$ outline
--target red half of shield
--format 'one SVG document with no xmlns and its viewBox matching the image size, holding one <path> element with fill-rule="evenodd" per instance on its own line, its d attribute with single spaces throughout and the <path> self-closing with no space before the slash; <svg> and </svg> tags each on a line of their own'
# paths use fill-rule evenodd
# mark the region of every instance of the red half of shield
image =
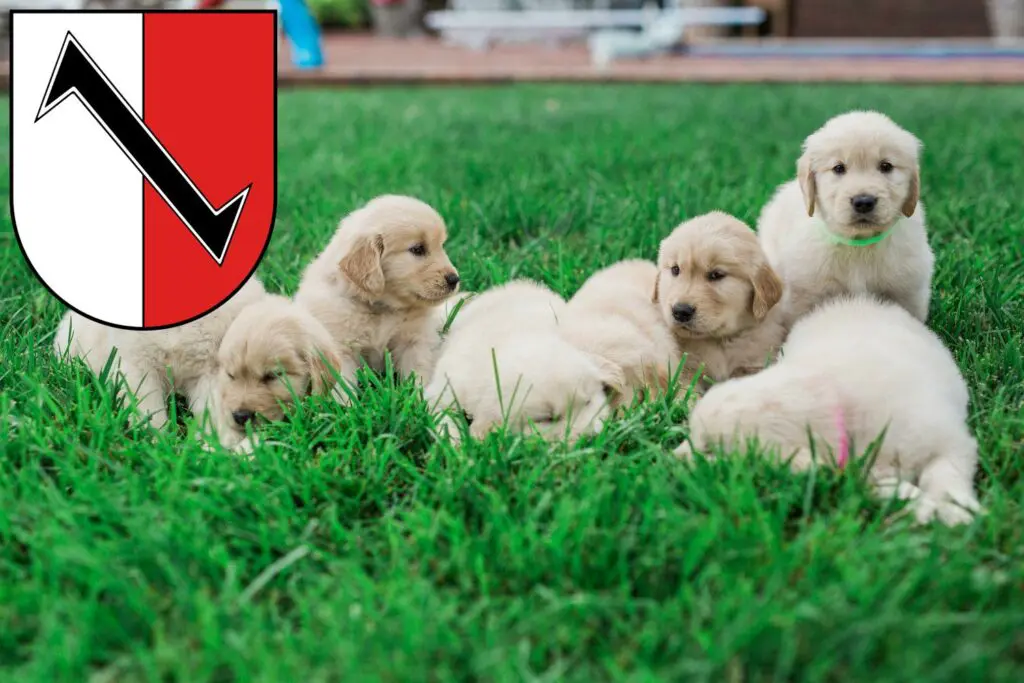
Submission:
<svg viewBox="0 0 1024 683">
<path fill-rule="evenodd" d="M 245 282 L 258 265 L 270 238 L 276 205 L 276 25 L 274 13 L 227 11 L 153 13 L 144 15 L 144 122 L 211 205 L 218 209 L 249 188 L 222 261 L 218 263 L 151 183 L 143 179 L 143 326 L 149 328 L 167 326 L 199 316 L 225 300 Z"/>
</svg>

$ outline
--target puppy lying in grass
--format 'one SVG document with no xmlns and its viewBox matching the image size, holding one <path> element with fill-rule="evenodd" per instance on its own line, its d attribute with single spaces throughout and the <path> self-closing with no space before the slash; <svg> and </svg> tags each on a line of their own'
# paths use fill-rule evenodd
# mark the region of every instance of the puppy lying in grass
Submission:
<svg viewBox="0 0 1024 683">
<path fill-rule="evenodd" d="M 190 323 L 163 330 L 134 331 L 104 326 L 69 310 L 62 319 L 55 334 L 54 349 L 59 358 L 66 355 L 81 357 L 97 374 L 105 367 L 112 350 L 117 351 L 113 369 L 123 376 L 125 382 L 118 384 L 122 391 L 126 387 L 136 397 L 139 414 L 154 427 L 160 428 L 168 421 L 167 400 L 173 393 L 184 396 L 191 412 L 201 420 L 207 411 L 216 412 L 214 406 L 218 348 L 227 330 L 234 320 L 243 310 L 269 296 L 261 283 L 254 275 L 227 301 L 214 311 Z"/>
<path fill-rule="evenodd" d="M 610 414 L 609 398 L 623 387 L 623 378 L 615 366 L 598 357 L 581 351 L 561 336 L 558 323 L 566 308 L 566 301 L 539 283 L 518 280 L 476 295 L 458 312 L 444 342 L 432 379 L 424 391 L 429 407 L 441 411 L 462 410 L 470 422 L 470 434 L 479 439 L 504 422 L 510 430 L 520 432 L 535 430 L 548 439 L 568 438 L 575 441 L 580 435 L 599 431 Z M 441 419 L 441 432 L 457 443 L 460 435 L 449 415 Z"/>
<path fill-rule="evenodd" d="M 328 331 L 303 307 L 283 296 L 271 295 L 243 309 L 228 329 L 219 348 L 216 386 L 218 435 L 223 445 L 243 451 L 251 450 L 252 445 L 245 428 L 257 419 L 280 420 L 284 415 L 284 407 L 305 395 L 330 395 L 343 405 L 349 404 L 349 397 L 339 378 L 353 390 L 356 385 L 357 359 L 350 353 L 339 349 Z"/>
<path fill-rule="evenodd" d="M 880 437 L 870 475 L 881 496 L 909 499 L 918 522 L 937 518 L 947 524 L 967 522 L 980 507 L 972 485 L 977 463 L 976 443 L 967 426 L 968 391 L 955 361 L 938 337 L 902 307 L 870 296 L 840 297 L 823 305 L 794 325 L 778 363 L 758 374 L 717 384 L 698 402 L 690 417 L 690 443 L 684 443 L 675 453 L 687 457 L 718 445 L 730 451 L 743 448 L 746 440 L 755 438 L 774 455 L 789 459 L 794 470 L 808 469 L 816 455 L 820 463 L 829 461 L 828 448 L 839 455 L 834 459 L 842 466 L 850 446 L 864 451 Z"/>
<path fill-rule="evenodd" d="M 872 293 L 899 304 L 921 321 L 927 320 L 934 257 L 926 239 L 924 206 L 920 203 L 919 140 L 885 116 L 874 112 L 851 112 L 833 118 L 805 140 L 803 153 L 797 164 L 798 178 L 781 186 L 763 210 L 757 225 L 761 242 L 771 264 L 787 285 L 782 305 L 788 326 L 826 299 L 844 293 Z"/>
<path fill-rule="evenodd" d="M 392 354 L 398 371 L 404 377 L 414 374 L 424 381 L 430 376 L 439 342 L 435 329 L 436 307 L 459 289 L 459 276 L 444 249 L 447 229 L 442 217 L 430 206 L 414 198 L 394 195 L 385 195 L 376 198 L 344 218 L 334 236 L 319 256 L 305 270 L 294 301 L 310 311 L 331 334 L 339 348 L 347 350 L 378 371 L 383 371 L 385 351 Z"/>
<path fill-rule="evenodd" d="M 674 230 L 660 245 L 657 276 L 653 299 L 676 338 L 681 352 L 686 355 L 680 381 L 691 381 L 702 365 L 706 376 L 717 382 L 758 371 L 774 358 L 786 332 L 776 305 L 782 296 L 782 282 L 768 263 L 755 234 L 745 223 L 725 213 L 716 211 L 686 221 Z"/>
<path fill-rule="evenodd" d="M 631 404 L 636 396 L 651 390 L 666 391 L 680 361 L 680 354 L 676 340 L 652 298 L 658 276 L 658 267 L 652 262 L 636 259 L 619 262 L 592 275 L 569 301 L 560 321 L 564 337 L 579 348 L 603 359 L 616 367 L 623 378 L 623 391 L 613 398 L 613 407 Z"/>
</svg>

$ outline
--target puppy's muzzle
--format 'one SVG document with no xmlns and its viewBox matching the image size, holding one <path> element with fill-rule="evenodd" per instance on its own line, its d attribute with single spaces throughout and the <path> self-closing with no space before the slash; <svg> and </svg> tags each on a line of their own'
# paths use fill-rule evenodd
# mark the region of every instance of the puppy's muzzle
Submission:
<svg viewBox="0 0 1024 683">
<path fill-rule="evenodd" d="M 673 318 L 678 322 L 685 325 L 690 323 L 693 319 L 696 312 L 696 308 L 689 304 L 676 304 L 672 306 L 671 311 Z"/>
<path fill-rule="evenodd" d="M 864 215 L 869 214 L 874 211 L 877 204 L 877 197 L 867 194 L 859 194 L 851 198 L 851 204 L 854 210 L 857 214 Z"/>
<path fill-rule="evenodd" d="M 455 272 L 451 272 L 446 274 L 444 279 L 449 291 L 454 292 L 457 288 L 460 282 L 460 276 Z"/>
<path fill-rule="evenodd" d="M 252 410 L 241 409 L 232 412 L 232 418 L 236 425 L 240 427 L 244 426 L 255 418 L 255 414 Z"/>
</svg>

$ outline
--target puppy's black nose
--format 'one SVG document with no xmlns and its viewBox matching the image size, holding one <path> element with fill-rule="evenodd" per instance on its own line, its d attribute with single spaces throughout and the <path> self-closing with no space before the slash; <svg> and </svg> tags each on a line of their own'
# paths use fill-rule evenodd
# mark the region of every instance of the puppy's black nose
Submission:
<svg viewBox="0 0 1024 683">
<path fill-rule="evenodd" d="M 681 323 L 689 322 L 693 318 L 696 311 L 694 306 L 687 304 L 676 304 L 671 309 L 674 319 Z"/>
<path fill-rule="evenodd" d="M 445 280 L 450 290 L 454 290 L 458 285 L 460 281 L 460 277 L 457 273 L 451 272 L 453 273 L 449 273 L 445 276 Z"/>
<path fill-rule="evenodd" d="M 237 410 L 232 413 L 232 420 L 239 426 L 243 426 L 254 418 L 254 412 L 249 410 Z"/>
<path fill-rule="evenodd" d="M 862 214 L 867 214 L 874 210 L 877 203 L 877 199 L 875 196 L 864 194 L 851 197 L 851 202 L 856 212 Z"/>
</svg>

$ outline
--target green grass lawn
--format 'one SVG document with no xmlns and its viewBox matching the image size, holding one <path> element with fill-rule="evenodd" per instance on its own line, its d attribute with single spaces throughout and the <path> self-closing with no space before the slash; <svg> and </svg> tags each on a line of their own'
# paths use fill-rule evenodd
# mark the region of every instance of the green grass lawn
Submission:
<svg viewBox="0 0 1024 683">
<path fill-rule="evenodd" d="M 270 290 L 292 292 L 302 268 L 327 240 L 340 216 L 380 192 L 412 193 L 435 205 L 450 223 L 449 251 L 468 289 L 479 290 L 515 277 L 536 277 L 569 296 L 593 270 L 626 257 L 654 257 L 659 240 L 686 217 L 721 207 L 752 224 L 775 186 L 793 175 L 801 140 L 835 113 L 858 107 L 880 108 L 924 140 L 923 192 L 937 264 L 930 324 L 953 350 L 971 388 L 971 422 L 982 452 L 978 486 L 990 515 L 965 528 L 915 528 L 895 503 L 875 501 L 857 476 L 820 472 L 797 476 L 747 457 L 686 468 L 667 453 L 685 434 L 684 410 L 667 399 L 637 409 L 574 448 L 496 434 L 458 449 L 430 439 L 428 413 L 413 387 L 377 381 L 352 410 L 310 400 L 269 433 L 270 443 L 251 461 L 201 450 L 180 432 L 130 429 L 108 389 L 78 364 L 62 366 L 50 355 L 51 334 L 63 308 L 30 276 L 4 211 L 0 254 L 0 678 L 12 681 L 581 681 L 1024 681 L 1024 88 L 757 87 L 609 86 L 290 92 L 280 95 L 279 202 L 275 234 L 260 273 Z"/>
</svg>

